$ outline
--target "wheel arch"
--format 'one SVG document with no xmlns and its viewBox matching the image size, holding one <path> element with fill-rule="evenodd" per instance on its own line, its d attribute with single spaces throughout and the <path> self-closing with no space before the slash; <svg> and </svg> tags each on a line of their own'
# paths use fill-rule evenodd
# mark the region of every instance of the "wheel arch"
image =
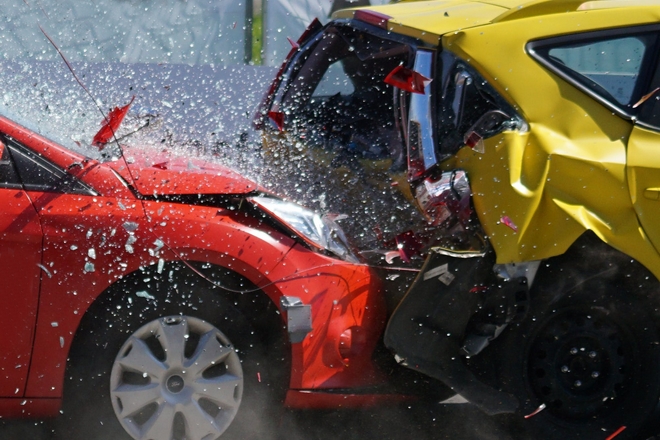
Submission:
<svg viewBox="0 0 660 440">
<path fill-rule="evenodd" d="M 164 317 L 180 315 L 190 320 L 203 320 L 223 333 L 241 359 L 242 377 L 246 384 L 243 393 L 242 405 L 247 405 L 248 410 L 240 413 L 227 429 L 238 432 L 244 429 L 251 429 L 251 415 L 255 410 L 254 403 L 283 401 L 291 372 L 291 351 L 281 316 L 271 298 L 244 277 L 228 268 L 201 262 L 172 261 L 158 265 L 146 266 L 124 277 L 103 291 L 86 310 L 75 333 L 68 355 L 62 405 L 63 415 L 56 420 L 56 434 L 70 439 L 69 433 L 87 432 L 88 424 L 72 423 L 79 417 L 77 408 L 88 400 L 90 386 L 100 409 L 94 415 L 97 424 L 106 422 L 108 433 L 116 434 L 119 426 L 112 413 L 110 403 L 115 403 L 110 382 L 106 382 L 116 367 L 115 356 L 122 351 L 120 347 L 144 326 Z M 263 410 L 274 411 L 269 405 Z M 190 336 L 195 340 L 192 330 Z"/>
<path fill-rule="evenodd" d="M 267 341 L 277 335 L 279 331 L 286 333 L 284 321 L 277 305 L 271 297 L 247 279 L 232 269 L 218 265 L 195 261 L 169 261 L 161 265 L 157 263 L 141 267 L 117 280 L 100 293 L 85 310 L 75 332 L 71 347 L 72 351 L 85 328 L 95 325 L 92 321 L 101 314 L 103 307 L 120 306 L 119 302 L 123 297 L 129 304 L 143 302 L 145 307 L 150 301 L 159 300 L 169 301 L 176 300 L 186 301 L 186 294 L 193 295 L 195 287 L 211 292 L 237 309 L 246 317 L 253 328 Z M 156 296 L 159 283 L 179 283 L 182 282 L 192 283 L 187 293 L 179 292 L 180 297 L 160 298 Z M 172 293 L 167 291 L 168 297 Z"/>
<path fill-rule="evenodd" d="M 656 275 L 639 260 L 604 241 L 591 231 L 585 231 L 563 254 L 543 260 L 535 277 L 531 290 L 537 290 L 540 286 L 551 280 L 557 292 L 569 292 L 584 283 L 599 280 L 599 282 L 616 283 L 616 285 L 625 285 L 627 291 L 632 290 L 655 301 L 660 303 L 660 284 Z M 557 281 L 562 284 L 561 289 L 556 289 Z"/>
</svg>

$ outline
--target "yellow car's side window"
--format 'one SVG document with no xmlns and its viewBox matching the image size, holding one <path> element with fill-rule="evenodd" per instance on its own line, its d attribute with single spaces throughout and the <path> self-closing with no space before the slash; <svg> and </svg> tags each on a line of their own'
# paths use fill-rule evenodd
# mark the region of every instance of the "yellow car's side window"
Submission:
<svg viewBox="0 0 660 440">
<path fill-rule="evenodd" d="M 567 46 L 551 48 L 548 53 L 550 58 L 563 64 L 568 68 L 590 80 L 605 90 L 619 103 L 625 105 L 631 102 L 639 76 L 641 66 L 647 46 L 645 41 L 639 37 L 623 37 L 612 39 L 574 44 Z"/>
<path fill-rule="evenodd" d="M 639 108 L 645 101 L 644 97 L 649 93 L 649 84 L 655 68 L 657 54 L 658 30 L 652 26 L 625 28 L 577 34 L 529 42 L 526 48 L 531 56 L 551 71 L 611 109 L 625 119 L 638 120 L 643 109 Z"/>
</svg>

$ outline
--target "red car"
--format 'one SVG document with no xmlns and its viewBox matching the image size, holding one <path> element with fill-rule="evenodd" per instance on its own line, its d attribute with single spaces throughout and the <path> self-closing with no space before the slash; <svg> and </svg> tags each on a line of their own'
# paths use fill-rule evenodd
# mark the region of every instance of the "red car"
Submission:
<svg viewBox="0 0 660 440">
<path fill-rule="evenodd" d="M 387 381 L 371 359 L 383 329 L 386 312 L 380 284 L 370 268 L 354 255 L 338 227 L 331 221 L 301 207 L 278 198 L 227 168 L 187 158 L 161 157 L 121 149 L 109 143 L 97 159 L 75 153 L 6 118 L 0 116 L 0 264 L 3 270 L 0 371 L 0 415 L 4 418 L 58 416 L 55 431 L 65 439 L 214 439 L 226 432 L 240 438 L 255 438 L 258 422 L 271 414 L 279 399 L 292 408 L 360 405 L 379 398 L 372 391 Z"/>
</svg>

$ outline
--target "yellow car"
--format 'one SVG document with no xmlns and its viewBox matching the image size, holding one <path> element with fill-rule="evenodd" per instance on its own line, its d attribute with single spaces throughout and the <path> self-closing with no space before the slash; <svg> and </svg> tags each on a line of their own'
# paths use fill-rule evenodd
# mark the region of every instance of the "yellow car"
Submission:
<svg viewBox="0 0 660 440">
<path fill-rule="evenodd" d="M 258 112 L 257 123 L 263 128 L 266 157 L 290 167 L 304 193 L 316 185 L 327 210 L 347 210 L 353 205 L 370 207 L 356 223 L 369 222 L 371 212 L 386 219 L 375 240 L 409 262 L 422 255 L 426 261 L 391 315 L 383 340 L 401 364 L 437 379 L 489 414 L 510 413 L 528 416 L 521 425 L 537 438 L 640 438 L 652 428 L 660 396 L 660 134 L 660 2 L 643 0 L 561 1 L 488 0 L 411 1 L 339 11 L 325 27 L 316 22 L 295 44 Z M 415 214 L 400 206 L 412 200 L 425 220 L 424 227 L 406 231 L 407 224 L 418 224 Z"/>
</svg>

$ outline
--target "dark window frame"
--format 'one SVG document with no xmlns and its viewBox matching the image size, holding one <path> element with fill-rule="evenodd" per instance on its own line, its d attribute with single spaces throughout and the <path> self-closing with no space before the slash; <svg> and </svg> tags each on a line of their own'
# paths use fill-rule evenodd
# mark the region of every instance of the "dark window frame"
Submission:
<svg viewBox="0 0 660 440">
<path fill-rule="evenodd" d="M 291 88 L 297 77 L 301 68 L 306 64 L 309 57 L 314 51 L 326 33 L 333 32 L 340 34 L 343 28 L 347 28 L 354 32 L 367 34 L 379 39 L 410 47 L 411 55 L 419 48 L 424 48 L 431 47 L 422 41 L 415 38 L 392 33 L 378 27 L 353 20 L 335 20 L 318 30 L 314 36 L 307 39 L 304 44 L 300 47 L 295 55 L 291 57 L 279 78 L 279 82 L 275 88 L 272 95 L 272 99 L 268 106 L 268 111 L 272 111 L 277 107 L 282 110 L 286 103 L 290 101 Z M 286 126 L 290 125 L 290 121 L 285 121 Z M 415 59 L 412 55 L 410 60 Z"/>
<path fill-rule="evenodd" d="M 9 152 L 8 156 L 20 182 L 20 187 L 26 191 L 33 191 L 90 196 L 94 196 L 98 195 L 93 189 L 40 155 L 31 150 L 11 137 L 0 134 L 0 139 L 5 145 L 6 150 Z M 40 172 L 45 174 L 46 177 L 42 179 L 32 179 L 33 175 L 40 176 Z M 49 180 L 54 183 L 48 183 Z M 17 186 L 13 184 L 12 188 Z"/>
<path fill-rule="evenodd" d="M 0 139 L 4 146 L 3 154 L 0 158 L 0 189 L 22 190 L 23 188 L 20 177 L 14 163 L 9 146 Z"/>
<path fill-rule="evenodd" d="M 512 130 L 526 130 L 527 123 L 517 105 L 508 101 L 478 70 L 475 66 L 450 50 L 444 49 L 437 52 L 434 69 L 436 79 L 431 83 L 433 99 L 433 117 L 436 154 L 440 163 L 455 155 L 459 150 L 465 146 L 464 136 L 476 121 L 489 111 L 498 110 L 506 113 L 509 117 L 510 124 L 502 124 L 499 130 L 494 133 L 489 133 L 485 139 L 503 131 Z M 446 93 L 452 92 L 452 101 L 456 100 L 454 79 L 455 75 L 459 70 L 470 76 L 470 83 L 464 86 L 464 98 L 459 101 L 461 107 L 459 112 L 460 118 L 449 125 L 450 118 L 445 117 L 448 110 Z M 480 116 L 469 119 L 469 110 L 475 110 L 475 99 L 467 100 L 475 97 L 491 106 L 484 111 L 474 113 Z"/>
</svg>

